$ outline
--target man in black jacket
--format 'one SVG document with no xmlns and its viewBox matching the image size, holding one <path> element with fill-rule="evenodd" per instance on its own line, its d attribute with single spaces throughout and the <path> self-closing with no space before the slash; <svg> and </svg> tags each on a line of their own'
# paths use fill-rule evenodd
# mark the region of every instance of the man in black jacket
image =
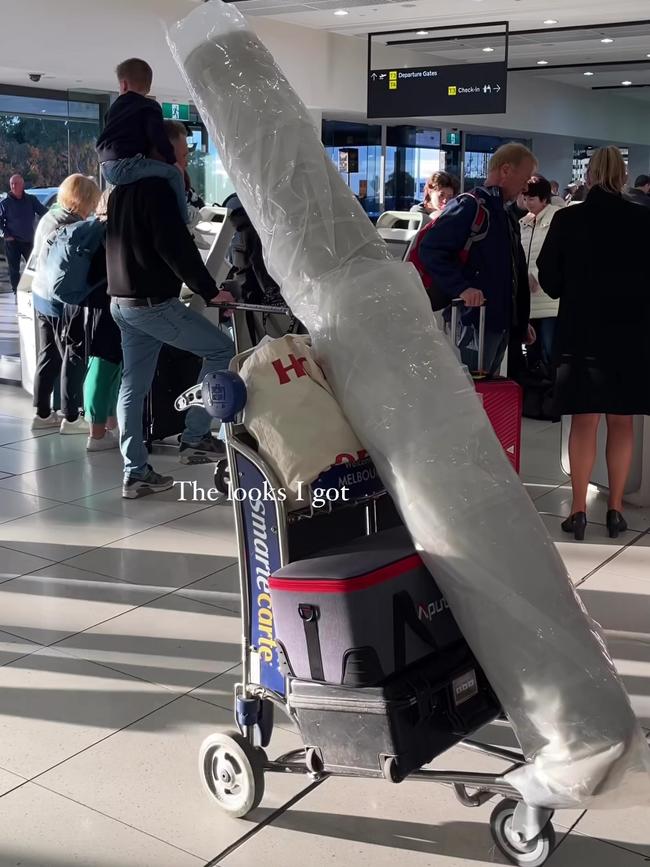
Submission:
<svg viewBox="0 0 650 867">
<path fill-rule="evenodd" d="M 204 359 L 199 381 L 208 373 L 226 369 L 233 354 L 232 341 L 203 316 L 185 307 L 179 299 L 182 282 L 207 301 L 233 301 L 231 294 L 218 290 L 181 218 L 173 192 L 165 179 L 151 178 L 115 188 L 109 200 L 107 231 L 107 267 L 111 312 L 121 331 L 124 366 L 117 411 L 121 437 L 120 445 L 125 463 L 123 497 L 133 498 L 168 489 L 173 485 L 172 477 L 159 475 L 150 467 L 142 433 L 142 416 L 145 397 L 151 386 L 161 345 L 165 343 L 193 353 Z M 181 438 L 180 457 L 183 463 L 194 455 L 207 456 L 219 454 L 222 448 L 210 435 L 211 418 L 205 410 L 195 406 L 187 412 L 185 430 Z"/>
<path fill-rule="evenodd" d="M 15 297 L 20 277 L 20 268 L 21 258 L 27 263 L 32 251 L 36 221 L 48 211 L 35 196 L 26 193 L 24 181 L 21 175 L 15 174 L 9 179 L 10 191 L 6 198 L 0 202 L 0 231 L 4 237 L 5 243 L 5 252 L 9 271 L 10 283 Z"/>
</svg>

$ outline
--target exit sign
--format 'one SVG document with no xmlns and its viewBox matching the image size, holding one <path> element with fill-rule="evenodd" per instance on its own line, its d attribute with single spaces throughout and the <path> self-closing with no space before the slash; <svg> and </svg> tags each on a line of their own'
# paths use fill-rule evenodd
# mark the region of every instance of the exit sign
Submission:
<svg viewBox="0 0 650 867">
<path fill-rule="evenodd" d="M 189 104 L 168 103 L 164 102 L 162 104 L 163 118 L 184 121 L 189 121 L 190 117 L 190 108 Z"/>
<path fill-rule="evenodd" d="M 446 144 L 450 146 L 460 146 L 461 142 L 461 135 L 460 131 L 447 131 L 446 138 Z"/>
</svg>

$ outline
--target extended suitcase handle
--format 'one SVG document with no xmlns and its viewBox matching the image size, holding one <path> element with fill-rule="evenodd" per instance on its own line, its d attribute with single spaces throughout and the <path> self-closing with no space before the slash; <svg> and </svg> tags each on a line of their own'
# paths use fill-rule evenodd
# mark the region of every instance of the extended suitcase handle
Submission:
<svg viewBox="0 0 650 867">
<path fill-rule="evenodd" d="M 485 376 L 484 364 L 485 356 L 485 334 L 486 312 L 486 301 L 484 300 L 479 309 L 478 361 L 478 368 L 477 372 L 469 371 L 479 376 Z M 459 309 L 467 307 L 461 298 L 454 298 L 451 304 L 451 316 L 450 331 L 453 346 L 458 349 L 457 343 L 458 321 Z"/>
</svg>

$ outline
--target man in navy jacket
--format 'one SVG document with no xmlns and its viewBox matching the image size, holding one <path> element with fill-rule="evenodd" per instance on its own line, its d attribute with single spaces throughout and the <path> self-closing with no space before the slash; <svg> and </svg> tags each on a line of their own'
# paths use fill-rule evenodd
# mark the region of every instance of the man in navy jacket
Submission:
<svg viewBox="0 0 650 867">
<path fill-rule="evenodd" d="M 449 203 L 431 230 L 425 233 L 419 248 L 422 264 L 433 277 L 436 285 L 450 300 L 461 297 L 467 308 L 461 319 L 461 333 L 457 337 L 463 362 L 474 370 L 478 369 L 477 346 L 478 306 L 486 302 L 486 323 L 484 369 L 489 374 L 498 373 L 508 345 L 535 340 L 529 325 L 530 295 L 525 255 L 521 244 L 518 223 L 507 206 L 523 191 L 536 168 L 536 161 L 532 153 L 521 144 L 511 143 L 499 148 L 491 158 L 485 185 L 474 190 L 471 197 L 465 196 Z M 466 261 L 462 261 L 460 254 L 470 237 L 477 214 L 477 200 L 489 211 L 489 229 L 486 236 L 471 245 Z"/>
<path fill-rule="evenodd" d="M 33 244 L 36 220 L 45 214 L 47 210 L 37 198 L 24 192 L 25 183 L 21 175 L 15 174 L 10 179 L 10 191 L 7 197 L 0 202 L 0 230 L 4 236 L 5 248 L 11 287 L 15 296 L 20 278 L 20 269 L 21 257 L 27 262 L 31 253 Z"/>
</svg>

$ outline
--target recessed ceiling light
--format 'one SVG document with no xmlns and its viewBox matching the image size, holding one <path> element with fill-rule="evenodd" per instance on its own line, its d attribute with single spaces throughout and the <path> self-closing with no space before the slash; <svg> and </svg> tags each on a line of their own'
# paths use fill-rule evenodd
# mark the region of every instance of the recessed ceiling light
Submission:
<svg viewBox="0 0 650 867">
<path fill-rule="evenodd" d="M 495 49 L 491 47 L 486 47 L 481 50 L 486 53 L 491 53 L 495 51 Z"/>
<path fill-rule="evenodd" d="M 590 71 L 587 71 L 583 73 L 584 75 L 589 77 L 594 75 L 594 73 Z"/>
<path fill-rule="evenodd" d="M 549 19 L 551 18 L 544 20 L 544 22 L 543 23 L 547 25 L 557 24 L 559 22 L 555 19 Z"/>
<path fill-rule="evenodd" d="M 334 15 L 339 16 L 345 16 L 349 14 L 348 10 L 340 9 L 334 12 Z"/>
<path fill-rule="evenodd" d="M 537 65 L 543 66 L 548 65 L 549 61 L 545 60 L 539 60 L 541 61 L 537 61 Z"/>
<path fill-rule="evenodd" d="M 626 81 L 621 82 L 623 86 L 631 86 L 632 84 L 632 82 L 628 80 L 624 80 Z"/>
<path fill-rule="evenodd" d="M 650 58 L 650 53 L 646 55 L 648 59 L 649 58 Z"/>
<path fill-rule="evenodd" d="M 416 32 L 416 35 L 421 36 L 425 36 L 429 35 L 429 32 L 425 30 L 420 30 Z"/>
<path fill-rule="evenodd" d="M 602 44 L 610 44 L 614 42 L 614 39 L 608 37 L 600 40 Z"/>
</svg>

